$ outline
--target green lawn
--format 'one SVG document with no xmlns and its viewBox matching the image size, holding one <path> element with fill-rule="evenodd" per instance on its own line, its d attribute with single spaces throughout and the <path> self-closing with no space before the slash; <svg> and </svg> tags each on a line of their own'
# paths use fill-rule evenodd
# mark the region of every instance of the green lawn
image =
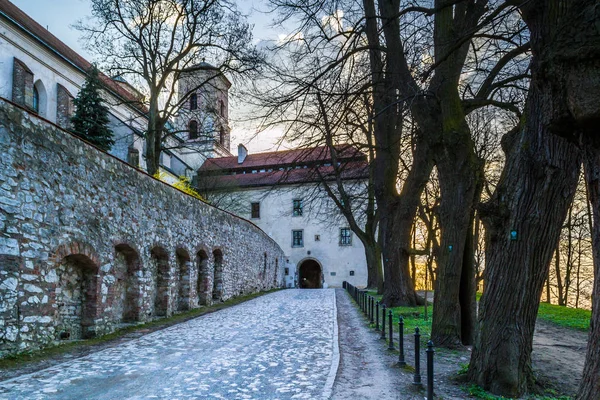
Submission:
<svg viewBox="0 0 600 400">
<path fill-rule="evenodd" d="M 587 331 L 589 329 L 591 316 L 591 310 L 578 309 L 562 306 L 554 305 L 546 303 L 541 303 L 539 309 L 538 318 L 542 320 L 547 321 L 560 326 L 583 331 Z"/>
<path fill-rule="evenodd" d="M 538 318 L 545 321 L 550 322 L 556 325 L 568 328 L 584 331 L 588 331 L 590 324 L 591 314 L 591 310 L 573 308 L 569 307 L 550 304 L 542 302 L 539 307 L 538 314 Z M 477 293 L 477 300 L 479 301 L 482 293 Z"/>
<path fill-rule="evenodd" d="M 430 304 L 427 310 L 428 318 L 425 320 L 424 306 L 412 307 L 395 307 L 391 308 L 393 315 L 393 324 L 394 332 L 397 334 L 399 317 L 402 316 L 404 320 L 404 327 L 405 341 L 414 339 L 415 328 L 418 327 L 421 334 L 421 342 L 424 346 L 429 339 L 431 331 L 431 317 L 432 307 Z M 367 293 L 377 299 L 375 300 L 380 300 L 382 296 L 377 294 L 374 290 Z M 386 318 L 386 333 L 388 327 L 387 316 Z"/>
</svg>

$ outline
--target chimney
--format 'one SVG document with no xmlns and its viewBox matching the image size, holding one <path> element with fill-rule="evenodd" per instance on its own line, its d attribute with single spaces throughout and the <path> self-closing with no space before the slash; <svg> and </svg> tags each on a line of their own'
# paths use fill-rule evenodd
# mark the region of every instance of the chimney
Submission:
<svg viewBox="0 0 600 400">
<path fill-rule="evenodd" d="M 248 154 L 248 150 L 247 149 L 243 144 L 239 144 L 238 147 L 238 164 L 242 164 L 245 160 Z"/>
</svg>

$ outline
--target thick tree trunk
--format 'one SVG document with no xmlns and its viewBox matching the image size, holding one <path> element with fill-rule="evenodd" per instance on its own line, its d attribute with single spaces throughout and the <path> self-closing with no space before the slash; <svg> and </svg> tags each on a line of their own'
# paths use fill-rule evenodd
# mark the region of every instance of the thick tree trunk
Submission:
<svg viewBox="0 0 600 400">
<path fill-rule="evenodd" d="M 515 397 L 524 393 L 532 383 L 531 358 L 532 339 L 540 296 L 559 237 L 561 228 L 575 193 L 581 161 L 581 133 L 598 127 L 600 122 L 599 100 L 600 86 L 600 33 L 597 28 L 600 14 L 595 0 L 533 0 L 515 2 L 529 28 L 533 55 L 531 66 L 532 77 L 523 128 L 505 149 L 507 156 L 505 168 L 493 198 L 481 211 L 486 214 L 486 284 L 479 308 L 480 331 L 473 349 L 468 376 L 479 385 L 497 394 Z M 511 240 L 511 232 L 516 233 L 516 240 Z"/>
<path fill-rule="evenodd" d="M 413 154 L 413 164 L 404 183 L 402 190 L 385 209 L 387 226 L 381 225 L 383 229 L 383 250 L 385 274 L 384 291 L 382 301 L 388 306 L 408 305 L 413 306 L 419 303 L 415 291 L 414 282 L 410 276 L 410 256 L 412 248 L 412 229 L 421 199 L 421 196 L 433 168 L 428 146 L 421 142 L 421 137 L 417 134 L 415 150 Z"/>
<path fill-rule="evenodd" d="M 600 346 L 598 345 L 600 342 L 600 150 L 592 148 L 588 148 L 586 152 L 585 171 L 586 182 L 588 190 L 589 200 L 592 205 L 593 224 L 592 235 L 594 270 L 594 286 L 592 298 L 592 314 L 586 359 L 582 378 L 577 396 L 577 400 L 594 400 L 600 398 Z"/>
<path fill-rule="evenodd" d="M 472 354 L 469 371 L 470 378 L 485 389 L 504 396 L 519 397 L 532 386 L 531 354 L 533 334 L 543 285 L 548 276 L 548 268 L 558 241 L 562 225 L 576 190 L 581 160 L 579 147 L 570 140 L 551 134 L 546 116 L 541 110 L 547 109 L 552 93 L 548 85 L 534 80 L 530 89 L 525 127 L 513 137 L 507 138 L 512 142 L 508 151 L 505 169 L 493 198 L 480 210 L 486 229 L 486 269 L 484 273 L 485 287 L 479 308 L 479 332 Z M 517 240 L 511 240 L 511 234 L 513 230 Z"/>
<path fill-rule="evenodd" d="M 438 256 L 438 277 L 435 290 L 432 327 L 432 339 L 436 346 L 451 347 L 458 347 L 464 344 L 472 344 L 475 313 L 474 281 L 475 277 L 473 261 L 472 237 L 473 233 L 472 226 L 474 214 L 473 210 L 478 184 L 478 173 L 480 169 L 474 153 L 473 146 L 468 128 L 465 132 L 462 136 L 455 133 L 455 138 L 462 137 L 461 143 L 447 144 L 448 150 L 453 149 L 451 157 L 441 157 L 437 163 L 442 197 L 439 210 L 439 219 L 441 234 L 441 244 Z M 463 325 L 468 331 L 462 331 Z"/>
<path fill-rule="evenodd" d="M 365 253 L 367 264 L 368 273 L 368 277 L 367 288 L 377 288 L 377 292 L 383 291 L 383 281 L 382 260 L 381 249 L 379 245 L 375 242 L 362 242 L 365 249 Z"/>
</svg>

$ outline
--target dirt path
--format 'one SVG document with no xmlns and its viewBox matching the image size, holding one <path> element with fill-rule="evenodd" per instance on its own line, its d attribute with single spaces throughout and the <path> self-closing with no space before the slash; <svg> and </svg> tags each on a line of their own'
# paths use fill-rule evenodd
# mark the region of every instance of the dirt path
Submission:
<svg viewBox="0 0 600 400">
<path fill-rule="evenodd" d="M 423 389 L 416 388 L 413 384 L 413 373 L 411 369 L 402 369 L 397 366 L 398 351 L 388 351 L 385 342 L 380 339 L 380 334 L 369 328 L 365 317 L 344 290 L 336 289 L 340 352 L 340 364 L 333 389 L 332 399 L 347 400 L 368 400 L 372 399 L 383 400 L 422 400 L 426 394 Z M 462 390 L 450 381 L 450 376 L 454 376 L 458 370 L 460 363 L 468 362 L 469 353 L 465 350 L 461 352 L 441 352 L 436 353 L 435 394 L 444 400 L 463 399 L 467 396 Z M 405 349 L 407 362 L 413 365 L 414 355 L 414 348 L 408 335 Z M 426 383 L 425 353 L 421 352 L 422 383 Z"/>
<path fill-rule="evenodd" d="M 534 336 L 532 358 L 534 371 L 544 386 L 553 388 L 560 393 L 571 396 L 575 394 L 581 379 L 585 358 L 588 334 L 584 332 L 557 326 L 547 322 L 538 320 Z"/>
<path fill-rule="evenodd" d="M 385 347 L 377 334 L 367 326 L 365 317 L 360 313 L 344 290 L 336 290 L 338 317 L 340 354 L 340 363 L 333 389 L 332 399 L 379 399 L 383 400 L 400 399 L 400 395 L 389 389 L 399 385 L 399 374 L 392 367 L 390 357 L 385 351 Z"/>
</svg>

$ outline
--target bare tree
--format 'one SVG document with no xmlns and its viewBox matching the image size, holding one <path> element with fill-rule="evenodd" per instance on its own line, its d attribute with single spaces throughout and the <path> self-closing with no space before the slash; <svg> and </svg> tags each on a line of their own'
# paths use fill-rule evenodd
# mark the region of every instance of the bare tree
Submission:
<svg viewBox="0 0 600 400">
<path fill-rule="evenodd" d="M 583 138 L 592 137 L 600 120 L 598 108 L 590 105 L 599 103 L 597 86 L 599 81 L 600 35 L 595 27 L 599 19 L 596 0 L 563 1 L 530 0 L 506 2 L 517 5 L 530 30 L 533 57 L 531 65 L 532 79 L 521 129 L 512 132 L 503 139 L 503 148 L 507 157 L 504 170 L 493 197 L 481 210 L 486 229 L 486 253 L 485 288 L 479 309 L 480 330 L 471 357 L 469 376 L 483 388 L 504 396 L 517 397 L 533 387 L 534 381 L 531 365 L 532 340 L 539 302 L 551 259 L 559 239 L 560 231 L 576 190 L 582 158 L 580 143 Z M 590 345 L 580 397 L 590 399 L 599 397 L 598 387 L 600 367 L 597 346 Z M 597 341 L 600 330 L 592 328 L 590 343 Z"/>
<path fill-rule="evenodd" d="M 181 129 L 169 125 L 192 95 L 202 88 L 216 85 L 222 74 L 230 72 L 241 73 L 252 71 L 260 62 L 260 55 L 251 44 L 251 29 L 229 0 L 91 0 L 93 21 L 88 24 L 79 24 L 78 28 L 84 32 L 88 49 L 97 54 L 110 74 L 123 76 L 141 86 L 146 96 L 140 102 L 147 110 L 148 125 L 145 133 L 146 147 L 145 152 L 148 173 L 154 174 L 158 171 L 161 150 L 174 144 L 167 144 L 173 136 L 181 133 Z M 181 92 L 180 79 L 197 71 L 207 71 L 193 83 L 189 85 Z M 219 130 L 218 122 L 212 121 L 209 131 Z M 207 68 L 205 59 L 213 64 Z"/>
</svg>

